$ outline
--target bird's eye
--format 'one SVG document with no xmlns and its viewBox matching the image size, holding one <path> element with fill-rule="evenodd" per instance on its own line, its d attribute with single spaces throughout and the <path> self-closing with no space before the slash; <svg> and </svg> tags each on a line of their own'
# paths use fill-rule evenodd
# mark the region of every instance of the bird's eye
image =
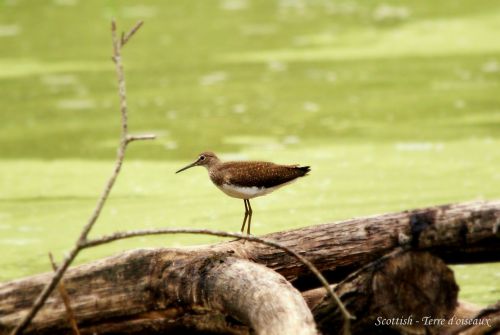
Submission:
<svg viewBox="0 0 500 335">
<path fill-rule="evenodd" d="M 200 162 L 201 161 L 205 160 L 205 156 L 203 155 L 202 154 L 199 158 Z"/>
</svg>

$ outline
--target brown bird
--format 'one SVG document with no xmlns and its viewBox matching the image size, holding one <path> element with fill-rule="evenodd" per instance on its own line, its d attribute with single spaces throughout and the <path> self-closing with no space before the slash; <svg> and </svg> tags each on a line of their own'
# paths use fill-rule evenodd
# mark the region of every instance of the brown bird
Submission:
<svg viewBox="0 0 500 335">
<path fill-rule="evenodd" d="M 265 195 L 293 181 L 298 178 L 306 175 L 310 170 L 310 166 L 286 165 L 280 165 L 269 162 L 253 161 L 236 161 L 222 162 L 213 152 L 203 152 L 198 157 L 196 161 L 175 172 L 178 173 L 195 166 L 204 166 L 208 171 L 211 180 L 221 191 L 230 196 L 244 200 L 245 212 L 241 232 L 243 233 L 248 218 L 247 234 L 250 234 L 250 229 L 252 214 L 252 210 L 249 199 Z"/>
</svg>

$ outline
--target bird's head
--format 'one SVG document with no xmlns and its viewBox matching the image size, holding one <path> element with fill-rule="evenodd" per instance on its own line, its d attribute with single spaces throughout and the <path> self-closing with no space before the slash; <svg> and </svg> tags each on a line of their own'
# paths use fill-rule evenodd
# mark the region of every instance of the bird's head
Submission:
<svg viewBox="0 0 500 335">
<path fill-rule="evenodd" d="M 175 172 L 177 173 L 181 172 L 195 166 L 204 166 L 208 168 L 213 165 L 217 163 L 219 160 L 217 156 L 212 152 L 204 152 L 200 154 L 199 155 L 197 159 L 197 160 L 190 164 L 184 167 L 177 171 Z"/>
</svg>

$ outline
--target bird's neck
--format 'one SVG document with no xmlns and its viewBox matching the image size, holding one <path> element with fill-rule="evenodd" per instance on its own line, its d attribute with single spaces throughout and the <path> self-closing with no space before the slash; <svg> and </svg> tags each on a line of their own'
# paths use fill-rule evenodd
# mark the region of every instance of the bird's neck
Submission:
<svg viewBox="0 0 500 335">
<path fill-rule="evenodd" d="M 216 160 L 206 167 L 211 180 L 215 183 L 219 180 L 221 176 L 220 177 L 219 169 L 222 164 L 223 164 L 220 160 Z"/>
</svg>

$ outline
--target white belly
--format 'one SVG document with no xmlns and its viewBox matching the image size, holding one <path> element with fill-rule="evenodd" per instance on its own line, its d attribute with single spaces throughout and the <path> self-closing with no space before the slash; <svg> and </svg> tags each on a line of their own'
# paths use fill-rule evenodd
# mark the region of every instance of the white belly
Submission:
<svg viewBox="0 0 500 335">
<path fill-rule="evenodd" d="M 281 187 L 282 185 L 277 186 L 269 188 L 265 188 L 261 187 L 261 188 L 255 186 L 253 187 L 242 187 L 228 184 L 224 184 L 221 186 L 217 186 L 219 189 L 229 196 L 241 199 L 250 199 L 256 197 L 265 195 Z"/>
</svg>

